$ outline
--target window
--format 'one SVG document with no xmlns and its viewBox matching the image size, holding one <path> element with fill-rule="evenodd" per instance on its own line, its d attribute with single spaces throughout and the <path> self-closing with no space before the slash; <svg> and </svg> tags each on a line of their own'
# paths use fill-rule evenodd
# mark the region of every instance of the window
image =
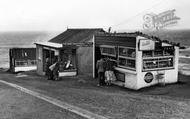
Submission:
<svg viewBox="0 0 190 119">
<path fill-rule="evenodd" d="M 120 56 L 129 57 L 135 58 L 135 49 L 123 48 L 119 48 L 119 54 Z"/>
<path fill-rule="evenodd" d="M 153 52 L 151 51 L 143 51 L 143 57 L 153 57 Z"/>
<path fill-rule="evenodd" d="M 147 60 L 143 60 L 143 70 L 146 69 L 153 69 L 158 68 L 158 59 L 145 59 Z"/>
<path fill-rule="evenodd" d="M 116 57 L 116 53 L 115 48 L 116 47 L 110 46 L 104 45 L 106 46 L 102 46 L 100 47 L 101 51 L 101 54 L 104 55 L 112 56 Z"/>
<path fill-rule="evenodd" d="M 163 50 L 163 54 L 166 56 L 174 55 L 174 47 L 164 47 Z"/>
<path fill-rule="evenodd" d="M 101 45 L 103 46 L 100 46 L 101 50 L 101 54 L 103 57 L 107 57 L 111 59 L 116 62 L 117 66 L 124 68 L 126 68 L 130 69 L 135 70 L 136 64 L 136 59 L 135 61 L 136 55 L 135 48 L 119 47 L 105 45 Z"/>
<path fill-rule="evenodd" d="M 135 68 L 135 60 L 128 59 L 124 58 L 119 58 L 119 65 L 122 66 L 128 67 Z"/>
<path fill-rule="evenodd" d="M 173 58 L 159 58 L 158 61 L 158 68 L 167 67 L 173 67 Z"/>
<path fill-rule="evenodd" d="M 15 66 L 19 67 L 26 66 L 35 66 L 36 64 L 36 60 L 15 60 Z"/>
<path fill-rule="evenodd" d="M 169 48 L 163 47 L 165 48 L 153 51 L 143 51 L 143 57 L 155 57 L 168 56 L 174 56 L 174 49 L 173 48 Z"/>
<path fill-rule="evenodd" d="M 76 50 L 74 49 L 62 49 L 60 52 L 60 58 L 59 71 L 62 72 L 68 70 L 76 70 Z"/>
<path fill-rule="evenodd" d="M 132 48 L 123 47 L 119 47 L 118 53 L 119 55 L 118 56 L 119 64 L 118 64 L 120 67 L 129 68 L 135 69 L 136 63 L 135 64 L 136 60 L 135 61 L 136 56 L 135 47 L 134 49 Z"/>
<path fill-rule="evenodd" d="M 168 46 L 166 47 L 162 47 L 161 49 L 157 49 L 154 51 L 143 51 L 143 70 L 147 70 L 160 69 L 165 68 L 163 69 L 172 68 L 174 67 L 174 60 L 173 62 L 174 56 L 174 47 L 172 46 Z"/>
<path fill-rule="evenodd" d="M 163 56 L 163 50 L 157 50 L 159 51 L 154 51 L 154 56 L 156 57 Z"/>
<path fill-rule="evenodd" d="M 167 58 L 160 58 L 146 59 L 143 60 L 143 70 L 155 69 L 166 68 L 173 68 L 174 64 L 173 66 L 173 57 L 169 57 Z"/>
</svg>

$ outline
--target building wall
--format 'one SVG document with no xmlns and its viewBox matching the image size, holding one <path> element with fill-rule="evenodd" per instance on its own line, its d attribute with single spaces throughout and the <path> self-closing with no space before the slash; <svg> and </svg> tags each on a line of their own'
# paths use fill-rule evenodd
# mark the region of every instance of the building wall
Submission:
<svg viewBox="0 0 190 119">
<path fill-rule="evenodd" d="M 38 45 L 36 45 L 36 54 L 37 68 L 37 73 L 40 75 L 44 75 L 43 68 L 43 47 Z"/>
<path fill-rule="evenodd" d="M 77 66 L 78 74 L 81 75 L 79 74 L 85 75 L 83 74 L 93 76 L 93 47 L 79 47 L 77 50 L 76 54 L 77 56 Z"/>
</svg>

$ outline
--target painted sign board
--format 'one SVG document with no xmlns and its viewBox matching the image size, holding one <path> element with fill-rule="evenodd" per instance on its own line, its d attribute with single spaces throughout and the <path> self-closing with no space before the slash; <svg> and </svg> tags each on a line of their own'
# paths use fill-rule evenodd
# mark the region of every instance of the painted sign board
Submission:
<svg viewBox="0 0 190 119">
<path fill-rule="evenodd" d="M 140 39 L 139 42 L 139 50 L 143 51 L 146 50 L 155 50 L 155 41 L 147 39 Z"/>
</svg>

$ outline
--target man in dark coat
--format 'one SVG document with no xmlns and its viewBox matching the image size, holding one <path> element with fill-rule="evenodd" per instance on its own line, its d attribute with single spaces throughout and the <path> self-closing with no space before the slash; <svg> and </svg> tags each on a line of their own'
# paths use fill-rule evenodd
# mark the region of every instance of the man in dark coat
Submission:
<svg viewBox="0 0 190 119">
<path fill-rule="evenodd" d="M 47 77 L 47 80 L 51 80 L 52 78 L 52 71 L 48 68 L 51 66 L 51 62 L 49 58 L 47 58 L 46 61 L 46 66 L 45 64 L 46 68 L 46 72 L 45 73 Z"/>
<path fill-rule="evenodd" d="M 105 63 L 102 57 L 101 59 L 97 61 L 96 66 L 96 67 L 98 71 L 98 86 L 104 85 L 105 83 L 104 72 L 105 74 Z"/>
</svg>

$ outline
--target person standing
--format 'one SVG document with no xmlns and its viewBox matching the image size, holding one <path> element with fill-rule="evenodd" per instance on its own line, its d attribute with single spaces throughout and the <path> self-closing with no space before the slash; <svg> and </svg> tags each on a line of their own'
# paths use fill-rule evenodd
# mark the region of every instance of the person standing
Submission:
<svg viewBox="0 0 190 119">
<path fill-rule="evenodd" d="M 60 63 L 61 62 L 57 61 L 53 70 L 53 79 L 55 80 L 59 80 L 59 67 Z"/>
<path fill-rule="evenodd" d="M 58 60 L 58 57 L 54 57 L 53 64 L 50 69 L 52 70 L 53 78 L 53 80 L 58 80 L 59 78 L 59 64 L 60 64 Z"/>
<path fill-rule="evenodd" d="M 105 67 L 105 81 L 107 85 L 111 85 L 111 82 L 116 80 L 116 78 L 114 72 L 114 62 L 107 58 L 106 60 Z"/>
<path fill-rule="evenodd" d="M 98 71 L 98 86 L 104 85 L 105 84 L 105 80 L 104 75 L 105 71 L 104 66 L 105 68 L 105 63 L 102 57 L 101 59 L 97 61 L 96 66 L 96 67 Z"/>
<path fill-rule="evenodd" d="M 45 75 L 47 76 L 47 80 L 51 80 L 52 76 L 51 75 L 51 70 L 48 68 L 51 66 L 51 62 L 49 58 L 46 58 L 46 65 L 44 66 L 46 66 L 45 70 L 46 68 Z"/>
</svg>

